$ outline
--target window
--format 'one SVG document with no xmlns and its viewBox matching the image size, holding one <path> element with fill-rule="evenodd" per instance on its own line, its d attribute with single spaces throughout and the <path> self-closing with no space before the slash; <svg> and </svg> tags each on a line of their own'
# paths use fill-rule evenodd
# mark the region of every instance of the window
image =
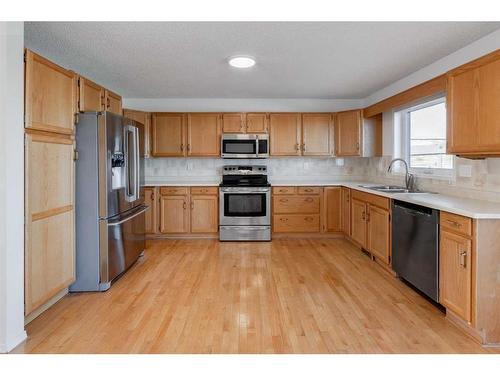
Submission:
<svg viewBox="0 0 500 375">
<path fill-rule="evenodd" d="M 427 174 L 444 175 L 449 175 L 453 167 L 453 155 L 446 154 L 446 109 L 445 98 L 441 97 L 400 111 L 398 117 L 402 126 L 401 133 L 402 138 L 400 156 L 406 159 L 409 165 L 414 172 Z"/>
</svg>

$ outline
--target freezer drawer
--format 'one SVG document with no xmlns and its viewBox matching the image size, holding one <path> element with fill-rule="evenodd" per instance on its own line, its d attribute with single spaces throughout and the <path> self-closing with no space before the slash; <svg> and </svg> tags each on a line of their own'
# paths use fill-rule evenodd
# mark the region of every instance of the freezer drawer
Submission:
<svg viewBox="0 0 500 375">
<path fill-rule="evenodd" d="M 100 264 L 100 276 L 101 284 L 108 284 L 132 265 L 145 249 L 145 213 L 148 208 L 147 206 L 141 206 L 136 209 L 131 210 L 125 214 L 109 220 L 101 220 L 100 225 L 100 241 L 102 245 Z"/>
</svg>

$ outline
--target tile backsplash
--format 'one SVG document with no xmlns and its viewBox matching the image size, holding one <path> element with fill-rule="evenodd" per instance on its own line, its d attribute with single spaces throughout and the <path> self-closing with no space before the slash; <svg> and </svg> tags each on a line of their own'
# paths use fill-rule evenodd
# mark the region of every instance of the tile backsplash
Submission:
<svg viewBox="0 0 500 375">
<path fill-rule="evenodd" d="M 219 182 L 222 166 L 230 164 L 267 164 L 270 182 L 289 181 L 309 181 L 317 183 L 347 180 L 353 180 L 402 185 L 405 177 L 401 174 L 387 174 L 387 168 L 391 160 L 389 156 L 372 158 L 359 158 L 355 157 L 341 158 L 288 157 L 253 160 L 224 159 L 216 158 L 153 158 L 145 160 L 145 169 L 146 183 L 188 183 L 192 181 L 215 184 Z M 500 159 L 470 160 L 456 157 L 454 174 L 448 178 L 437 178 L 429 176 L 417 176 L 417 185 L 419 189 L 432 191 L 450 195 L 494 201 L 500 201 Z M 459 176 L 459 170 L 470 171 L 470 177 L 465 172 L 466 177 Z"/>
</svg>

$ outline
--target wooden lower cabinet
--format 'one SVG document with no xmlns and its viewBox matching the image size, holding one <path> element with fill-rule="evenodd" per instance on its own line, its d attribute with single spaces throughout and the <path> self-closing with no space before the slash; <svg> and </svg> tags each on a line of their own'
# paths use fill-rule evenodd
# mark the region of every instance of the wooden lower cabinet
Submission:
<svg viewBox="0 0 500 375">
<path fill-rule="evenodd" d="M 368 215 L 367 219 L 368 223 L 367 228 L 368 233 L 367 236 L 367 246 L 372 255 L 383 261 L 383 262 L 390 265 L 390 252 L 391 248 L 390 231 L 390 215 L 389 211 L 380 208 L 372 205 L 368 205 Z"/>
<path fill-rule="evenodd" d="M 189 232 L 189 197 L 186 195 L 162 195 L 160 197 L 160 233 L 167 234 L 180 234 Z"/>
<path fill-rule="evenodd" d="M 390 213 L 389 209 L 390 205 L 390 200 L 376 195 L 355 191 L 351 191 L 351 239 L 364 249 L 371 253 L 371 255 L 388 265 L 390 264 L 391 248 L 390 236 L 391 232 Z"/>
<path fill-rule="evenodd" d="M 353 198 L 351 201 L 351 239 L 355 241 L 359 245 L 365 249 L 367 245 L 366 237 L 367 239 L 367 227 L 366 216 L 367 204 L 364 202 Z"/>
<path fill-rule="evenodd" d="M 25 246 L 25 314 L 27 315 L 46 303 L 53 297 L 71 284 L 75 278 L 75 237 L 74 182 L 74 142 L 71 136 L 45 133 L 26 133 L 25 152 L 25 176 L 26 180 L 25 193 L 25 231 L 26 235 Z"/>
<path fill-rule="evenodd" d="M 472 318 L 472 270 L 473 250 L 472 239 L 467 236 L 458 233 L 454 233 L 441 224 L 440 235 L 440 259 L 439 263 L 440 285 L 440 303 L 448 309 L 467 322 L 471 322 Z M 446 219 L 441 218 L 441 222 Z"/>
<path fill-rule="evenodd" d="M 160 187 L 158 211 L 157 215 L 159 224 L 159 228 L 157 232 L 147 232 L 151 234 L 209 234 L 218 232 L 218 187 L 192 187 L 191 189 L 187 187 Z M 148 188 L 149 192 L 156 188 Z"/>
<path fill-rule="evenodd" d="M 157 188 L 153 187 L 146 187 L 142 190 L 144 190 L 144 198 L 145 204 L 150 208 L 146 211 L 145 218 L 145 234 L 154 234 L 158 233 L 158 202 L 157 197 L 158 195 Z"/>
<path fill-rule="evenodd" d="M 346 236 L 351 237 L 351 197 L 350 199 L 351 192 L 349 188 L 343 187 L 341 189 L 341 230 Z"/>
<path fill-rule="evenodd" d="M 219 213 L 218 208 L 218 199 L 217 195 L 191 195 L 191 200 L 190 204 L 191 212 L 191 233 L 218 233 L 218 217 Z"/>
<path fill-rule="evenodd" d="M 319 233 L 321 230 L 321 218 L 322 196 L 323 189 L 319 187 L 274 187 L 272 191 L 273 192 L 272 203 L 272 227 L 274 233 Z"/>
<path fill-rule="evenodd" d="M 342 204 L 342 187 L 324 187 L 324 209 L 323 228 L 323 232 L 340 232 L 342 229 L 341 221 L 342 223 L 342 212 L 341 208 Z"/>
</svg>

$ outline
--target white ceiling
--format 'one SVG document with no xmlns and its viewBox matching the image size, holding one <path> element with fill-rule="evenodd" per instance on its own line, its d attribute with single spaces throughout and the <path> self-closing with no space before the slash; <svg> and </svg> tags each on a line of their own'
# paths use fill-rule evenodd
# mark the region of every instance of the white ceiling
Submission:
<svg viewBox="0 0 500 375">
<path fill-rule="evenodd" d="M 266 23 L 254 22 L 136 22 L 26 22 L 25 27 L 25 42 L 27 47 L 130 98 L 362 98 L 500 28 L 500 22 L 433 22 L 429 23 L 401 22 L 270 22 Z M 249 70 L 238 70 L 229 67 L 226 60 L 229 55 L 245 54 L 257 57 L 257 65 Z"/>
</svg>

